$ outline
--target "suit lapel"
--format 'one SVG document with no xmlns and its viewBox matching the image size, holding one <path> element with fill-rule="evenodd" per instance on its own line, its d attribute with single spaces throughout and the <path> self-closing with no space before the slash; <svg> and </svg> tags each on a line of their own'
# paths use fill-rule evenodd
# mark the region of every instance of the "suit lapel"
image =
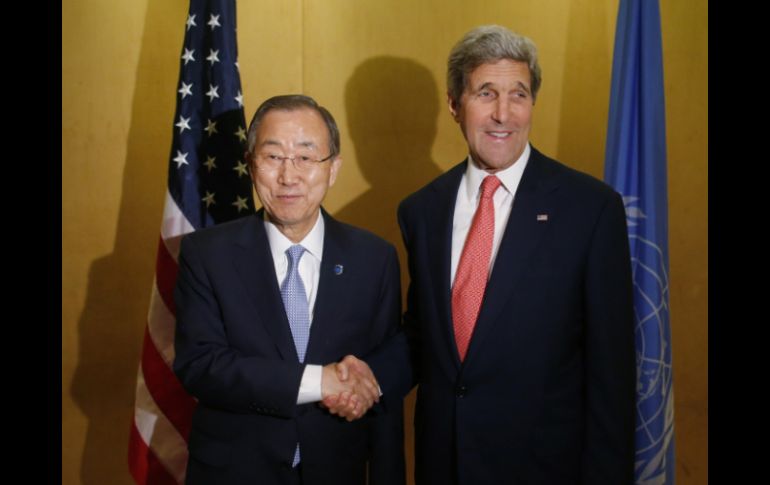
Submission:
<svg viewBox="0 0 770 485">
<path fill-rule="evenodd" d="M 554 210 L 549 204 L 548 194 L 557 187 L 555 181 L 548 177 L 545 158 L 533 148 L 514 201 L 511 212 L 485 293 L 482 305 L 469 347 L 466 362 L 483 349 L 483 342 L 488 336 L 505 304 L 509 301 L 533 253 L 538 246 L 549 225 L 548 219 L 554 219 Z M 541 221 L 543 215 L 548 218 Z"/>
<path fill-rule="evenodd" d="M 333 339 L 335 334 L 334 315 L 339 314 L 337 306 L 345 304 L 352 293 L 347 285 L 347 276 L 343 268 L 347 266 L 349 251 L 345 250 L 343 227 L 325 211 L 321 208 L 324 218 L 324 241 L 317 294 L 313 314 L 313 320 L 310 331 L 310 336 L 306 356 L 306 362 L 320 364 L 338 356 L 328 356 L 324 354 L 325 343 Z M 335 272 L 335 265 L 341 265 L 343 269 L 341 275 Z"/>
<path fill-rule="evenodd" d="M 461 179 L 466 169 L 465 160 L 445 174 L 434 187 L 436 193 L 432 201 L 432 209 L 428 212 L 429 216 L 428 225 L 428 250 L 437 252 L 427 255 L 435 301 L 440 322 L 445 322 L 442 326 L 441 331 L 446 341 L 446 345 L 439 348 L 449 349 L 451 353 L 447 361 L 453 363 L 455 370 L 459 367 L 458 351 L 454 334 L 451 306 L 451 289 L 450 284 L 452 236 L 453 222 L 457 193 Z"/>
<path fill-rule="evenodd" d="M 284 360 L 298 359 L 296 350 L 281 297 L 268 240 L 263 221 L 263 210 L 259 210 L 253 218 L 253 224 L 244 225 L 244 230 L 236 240 L 233 255 L 233 262 L 235 270 L 240 277 L 245 287 L 249 302 L 253 305 L 260 322 L 271 336 L 279 352 Z"/>
</svg>

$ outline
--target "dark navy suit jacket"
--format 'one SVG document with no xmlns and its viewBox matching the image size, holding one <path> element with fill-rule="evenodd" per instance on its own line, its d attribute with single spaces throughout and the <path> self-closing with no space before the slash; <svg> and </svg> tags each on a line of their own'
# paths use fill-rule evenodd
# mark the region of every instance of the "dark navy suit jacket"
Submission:
<svg viewBox="0 0 770 485">
<path fill-rule="evenodd" d="M 536 484 L 629 484 L 633 483 L 635 370 L 634 324 L 629 253 L 624 207 L 621 197 L 604 183 L 567 167 L 534 150 L 524 171 L 491 275 L 465 361 L 460 363 L 452 325 L 450 277 L 452 221 L 457 191 L 466 166 L 463 162 L 402 202 L 397 213 L 407 251 L 410 276 L 404 331 L 383 350 L 369 361 L 386 395 L 405 393 L 415 382 L 419 383 L 415 416 L 416 479 L 419 485 Z"/>
<path fill-rule="evenodd" d="M 177 311 L 174 370 L 187 391 L 198 399 L 189 440 L 188 484 L 277 484 L 285 482 L 296 444 L 300 443 L 304 484 L 364 484 L 368 460 L 370 484 L 404 484 L 402 398 L 389 395 L 362 419 L 350 423 L 327 412 L 316 403 L 297 405 L 296 400 L 304 365 L 299 362 L 282 301 L 261 213 L 190 234 L 182 239 L 175 299 Z M 325 224 L 324 244 L 319 284 L 305 363 L 322 365 L 338 361 L 349 353 L 364 357 L 398 330 L 400 318 L 400 283 L 397 256 L 394 247 L 374 235 L 335 220 L 323 211 Z"/>
</svg>

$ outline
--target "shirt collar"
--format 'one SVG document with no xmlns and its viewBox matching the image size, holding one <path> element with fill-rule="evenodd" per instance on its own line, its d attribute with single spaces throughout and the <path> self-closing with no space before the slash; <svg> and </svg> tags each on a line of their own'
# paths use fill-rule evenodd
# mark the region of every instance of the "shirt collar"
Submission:
<svg viewBox="0 0 770 485">
<path fill-rule="evenodd" d="M 510 167 L 493 174 L 499 178 L 504 188 L 512 194 L 514 194 L 526 167 L 531 151 L 529 143 L 527 143 L 520 157 Z M 469 153 L 466 174 L 466 187 L 468 200 L 475 201 L 479 192 L 481 184 L 484 178 L 490 174 L 476 165 Z"/>
<path fill-rule="evenodd" d="M 264 223 L 273 259 L 277 261 L 285 257 L 285 251 L 290 247 L 296 244 L 300 244 L 311 254 L 321 262 L 322 257 L 325 228 L 325 223 L 320 210 L 318 218 L 314 226 L 308 234 L 299 243 L 295 243 L 282 234 L 274 224 L 270 222 L 265 218 Z"/>
</svg>

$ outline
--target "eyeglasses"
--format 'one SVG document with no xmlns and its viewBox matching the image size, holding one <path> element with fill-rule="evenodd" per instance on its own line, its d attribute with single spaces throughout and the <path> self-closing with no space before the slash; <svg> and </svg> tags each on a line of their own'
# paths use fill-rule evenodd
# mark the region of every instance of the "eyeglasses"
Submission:
<svg viewBox="0 0 770 485">
<path fill-rule="evenodd" d="M 293 156 L 282 156 L 274 153 L 262 152 L 257 155 L 257 169 L 263 171 L 275 171 L 282 167 L 284 161 L 290 160 L 297 171 L 307 172 L 315 168 L 321 163 L 331 159 L 334 155 L 333 153 L 322 159 L 318 159 L 309 153 L 300 153 Z"/>
</svg>

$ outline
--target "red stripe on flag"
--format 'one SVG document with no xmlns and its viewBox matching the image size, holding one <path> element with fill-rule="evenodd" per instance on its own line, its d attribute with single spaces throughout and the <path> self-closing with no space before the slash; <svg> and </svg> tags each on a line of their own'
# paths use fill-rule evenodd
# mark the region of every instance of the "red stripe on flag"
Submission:
<svg viewBox="0 0 770 485">
<path fill-rule="evenodd" d="M 147 389 L 158 407 L 186 441 L 190 433 L 192 415 L 196 405 L 195 401 L 184 389 L 173 372 L 167 365 L 156 348 L 147 328 L 145 332 L 144 345 L 142 356 L 142 369 Z"/>
<path fill-rule="evenodd" d="M 159 293 L 170 312 L 174 315 L 176 314 L 173 296 L 173 292 L 176 281 L 178 271 L 178 267 L 177 263 L 169 252 L 162 238 L 160 238 L 156 262 L 156 282 Z"/>
<path fill-rule="evenodd" d="M 177 485 L 176 481 L 157 458 L 154 453 L 147 445 L 138 431 L 135 422 L 131 423 L 129 444 L 128 449 L 128 464 L 130 473 L 138 485 Z"/>
</svg>

